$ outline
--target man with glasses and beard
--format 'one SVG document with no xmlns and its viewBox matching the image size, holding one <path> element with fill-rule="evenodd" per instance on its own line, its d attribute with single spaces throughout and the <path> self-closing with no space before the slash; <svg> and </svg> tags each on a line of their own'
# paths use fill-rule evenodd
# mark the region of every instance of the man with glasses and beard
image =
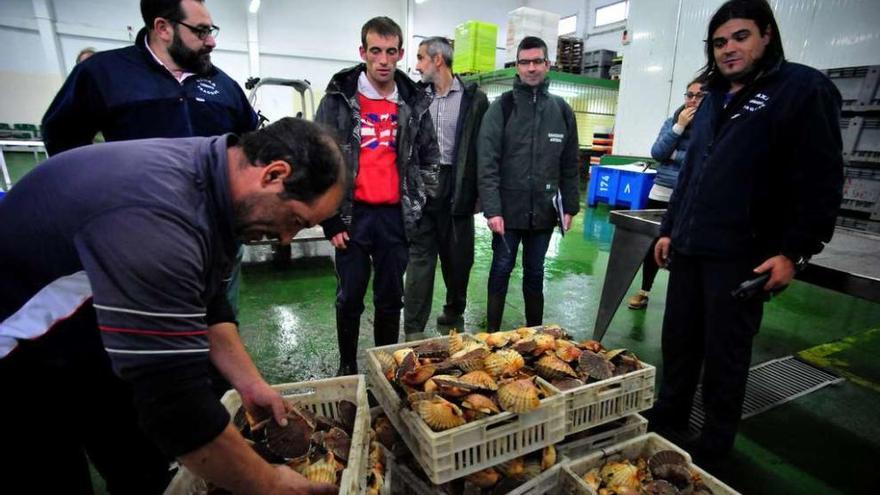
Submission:
<svg viewBox="0 0 880 495">
<path fill-rule="evenodd" d="M 219 135 L 230 132 L 243 133 L 257 128 L 257 117 L 238 84 L 211 62 L 211 53 L 215 46 L 219 28 L 214 25 L 204 2 L 199 0 L 141 0 L 141 12 L 146 26 L 138 33 L 134 46 L 101 52 L 76 65 L 44 116 L 42 124 L 45 146 L 50 155 L 92 143 L 96 134 L 101 131 L 106 141 L 113 141 L 161 137 L 182 137 Z"/>
</svg>

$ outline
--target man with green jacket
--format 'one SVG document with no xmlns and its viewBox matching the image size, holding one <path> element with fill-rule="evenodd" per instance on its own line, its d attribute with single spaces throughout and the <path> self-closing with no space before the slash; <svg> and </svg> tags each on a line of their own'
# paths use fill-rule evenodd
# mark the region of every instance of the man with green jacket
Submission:
<svg viewBox="0 0 880 495">
<path fill-rule="evenodd" d="M 576 124 L 573 111 L 562 99 L 549 93 L 546 77 L 549 67 L 546 42 L 536 37 L 525 37 L 517 48 L 517 74 L 513 90 L 504 94 L 491 104 L 483 120 L 478 141 L 478 187 L 484 213 L 493 236 L 492 244 L 493 258 L 488 283 L 487 330 L 492 332 L 500 329 L 509 278 L 516 261 L 519 244 L 523 244 L 523 292 L 527 326 L 541 325 L 543 316 L 543 287 L 544 261 L 554 227 L 558 225 L 566 232 L 570 227 L 572 218 L 579 210 L 577 179 L 578 142 Z"/>
<path fill-rule="evenodd" d="M 446 287 L 445 305 L 436 322 L 440 325 L 462 328 L 469 276 L 474 258 L 474 217 L 477 194 L 477 164 L 476 141 L 482 119 L 488 107 L 487 96 L 473 83 L 466 83 L 451 72 L 453 50 L 448 40 L 440 36 L 424 39 L 419 45 L 417 69 L 420 73 L 431 101 L 430 110 L 441 156 L 436 196 L 428 198 L 423 214 L 411 239 L 405 286 L 404 309 L 404 328 L 408 341 L 422 336 L 431 311 L 436 263 L 439 254 L 443 279 Z"/>
</svg>

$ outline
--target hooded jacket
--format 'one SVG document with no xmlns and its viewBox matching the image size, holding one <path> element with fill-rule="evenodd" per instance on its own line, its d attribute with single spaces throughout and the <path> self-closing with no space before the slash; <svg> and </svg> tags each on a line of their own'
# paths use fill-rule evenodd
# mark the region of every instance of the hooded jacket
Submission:
<svg viewBox="0 0 880 495">
<path fill-rule="evenodd" d="M 560 97 L 549 94 L 549 80 L 536 87 L 525 85 L 517 76 L 514 83 L 512 112 L 505 124 L 501 98 L 496 99 L 490 106 L 483 120 L 478 143 L 478 182 L 480 198 L 486 219 L 500 215 L 504 218 L 505 229 L 553 229 L 558 221 L 553 199 L 560 190 L 564 213 L 575 215 L 579 210 L 578 185 L 578 141 L 575 117 L 569 106 Z"/>
<path fill-rule="evenodd" d="M 396 70 L 394 77 L 398 92 L 397 168 L 400 179 L 401 205 L 405 228 L 408 236 L 412 234 L 421 215 L 426 201 L 426 179 L 429 187 L 436 184 L 438 173 L 440 157 L 432 122 L 428 111 L 430 102 L 424 92 L 400 70 Z M 336 131 L 347 166 L 347 186 L 338 214 L 321 224 L 328 239 L 348 229 L 352 221 L 354 182 L 358 172 L 361 141 L 360 107 L 357 96 L 358 78 L 366 68 L 365 64 L 359 64 L 333 75 L 316 113 L 315 121 L 328 126 Z"/>
</svg>

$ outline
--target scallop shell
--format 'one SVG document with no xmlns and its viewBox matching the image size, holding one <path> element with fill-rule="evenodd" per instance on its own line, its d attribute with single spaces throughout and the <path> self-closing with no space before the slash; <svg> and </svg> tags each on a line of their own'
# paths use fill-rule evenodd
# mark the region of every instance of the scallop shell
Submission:
<svg viewBox="0 0 880 495">
<path fill-rule="evenodd" d="M 556 339 L 566 339 L 570 338 L 569 334 L 562 328 L 558 325 L 554 324 L 555 325 L 546 325 L 538 328 L 538 333 L 552 336 Z"/>
<path fill-rule="evenodd" d="M 522 355 L 513 350 L 508 349 L 495 352 L 486 357 L 484 363 L 485 370 L 490 373 L 493 377 L 498 377 L 515 373 L 525 365 Z"/>
<path fill-rule="evenodd" d="M 507 477 L 515 479 L 523 479 L 526 469 L 525 461 L 523 457 L 518 457 L 497 465 L 498 470 Z"/>
<path fill-rule="evenodd" d="M 652 455 L 648 459 L 647 464 L 652 473 L 661 466 L 666 464 L 687 465 L 687 459 L 680 453 L 676 451 L 668 449 L 659 451 Z"/>
<path fill-rule="evenodd" d="M 557 453 L 556 449 L 554 445 L 551 445 L 544 448 L 542 452 L 541 471 L 545 471 L 557 463 Z"/>
<path fill-rule="evenodd" d="M 343 462 L 348 462 L 349 452 L 351 446 L 351 439 L 346 432 L 338 428 L 331 428 L 323 437 L 323 446 L 329 451 L 333 453 L 335 458 Z"/>
<path fill-rule="evenodd" d="M 314 483 L 323 483 L 336 484 L 337 476 L 337 464 L 332 453 L 328 452 L 327 456 L 303 469 L 302 474 L 310 481 Z"/>
<path fill-rule="evenodd" d="M 472 371 L 460 377 L 459 380 L 463 382 L 478 386 L 480 389 L 492 391 L 498 391 L 498 386 L 492 375 L 481 369 L 478 370 Z"/>
<path fill-rule="evenodd" d="M 641 478 L 643 477 L 639 471 L 638 467 L 632 464 L 628 461 L 613 461 L 607 463 L 600 468 L 600 477 L 609 489 L 616 490 L 621 487 L 634 488 L 639 488 L 641 485 Z"/>
<path fill-rule="evenodd" d="M 427 365 L 417 366 L 416 368 L 403 374 L 400 379 L 404 383 L 408 385 L 415 386 L 423 384 L 426 381 L 433 376 L 436 370 L 435 366 L 429 364 Z"/>
<path fill-rule="evenodd" d="M 407 395 L 407 400 L 410 406 L 414 407 L 417 402 L 424 400 L 429 400 L 434 399 L 437 395 L 436 391 L 424 392 L 418 392 Z M 436 384 L 432 385 L 436 387 Z M 432 384 L 435 382 L 431 382 Z"/>
<path fill-rule="evenodd" d="M 586 349 L 579 358 L 578 363 L 579 372 L 583 375 L 598 380 L 603 380 L 609 378 L 613 375 L 614 366 L 602 356 Z"/>
<path fill-rule="evenodd" d="M 556 346 L 555 339 L 552 335 L 544 334 L 538 334 L 534 336 L 535 345 L 535 349 L 532 351 L 532 355 L 537 356 L 541 355 L 548 351 L 555 351 Z"/>
<path fill-rule="evenodd" d="M 449 354 L 449 342 L 446 340 L 431 340 L 422 343 L 412 348 L 419 358 L 436 357 L 444 356 Z"/>
<path fill-rule="evenodd" d="M 380 465 L 385 465 L 385 452 L 383 448 L 379 442 L 374 441 L 370 443 L 369 458 L 369 462 L 371 466 Z"/>
<path fill-rule="evenodd" d="M 534 385 L 530 379 L 520 379 L 500 386 L 497 395 L 500 405 L 504 410 L 516 413 L 524 413 L 540 407 L 539 389 Z"/>
<path fill-rule="evenodd" d="M 530 354 L 537 348 L 537 344 L 535 338 L 530 336 L 531 337 L 525 337 L 516 342 L 512 347 L 515 351 L 521 354 Z"/>
<path fill-rule="evenodd" d="M 663 479 L 671 483 L 681 490 L 692 489 L 692 476 L 690 471 L 685 465 L 669 463 L 657 466 L 650 470 L 655 479 Z"/>
<path fill-rule="evenodd" d="M 413 348 L 402 348 L 394 351 L 392 355 L 394 360 L 399 367 L 401 364 L 407 356 L 414 353 Z"/>
<path fill-rule="evenodd" d="M 474 333 L 474 338 L 479 341 L 485 343 L 491 334 L 487 332 L 480 332 L 475 334 Z"/>
<path fill-rule="evenodd" d="M 502 475 L 494 468 L 490 467 L 467 476 L 465 479 L 479 488 L 489 488 L 496 485 Z"/>
<path fill-rule="evenodd" d="M 393 426 L 390 421 L 391 420 L 383 415 L 376 418 L 373 427 L 376 434 L 376 439 L 389 450 L 393 448 L 397 440 L 396 436 L 397 434 Z"/>
<path fill-rule="evenodd" d="M 540 358 L 535 364 L 535 368 L 541 377 L 549 380 L 567 377 L 575 378 L 577 375 L 573 369 L 566 362 L 551 354 L 547 354 Z"/>
<path fill-rule="evenodd" d="M 515 332 L 523 338 L 524 338 L 535 335 L 538 331 L 533 327 L 522 327 L 515 330 Z"/>
<path fill-rule="evenodd" d="M 577 361 L 582 352 L 582 351 L 577 345 L 569 341 L 556 339 L 556 348 L 555 353 L 558 358 L 569 363 Z"/>
<path fill-rule="evenodd" d="M 384 486 L 384 476 L 381 470 L 373 467 L 370 472 L 368 476 L 368 482 L 367 495 L 377 495 L 381 493 Z"/>
<path fill-rule="evenodd" d="M 397 366 L 397 364 L 392 355 L 384 351 L 377 351 L 375 355 L 384 376 L 390 381 L 394 378 Z"/>
<path fill-rule="evenodd" d="M 585 350 L 588 350 L 592 352 L 597 353 L 603 350 L 601 343 L 595 340 L 587 340 L 580 343 L 579 347 Z"/>
<path fill-rule="evenodd" d="M 506 345 L 510 342 L 510 333 L 506 332 L 496 332 L 489 335 L 485 341 L 486 345 L 492 348 L 498 348 L 502 347 Z"/>
<path fill-rule="evenodd" d="M 582 478 L 585 483 L 595 491 L 598 490 L 601 484 L 601 479 L 599 473 L 599 468 L 595 467 L 587 471 Z"/>
<path fill-rule="evenodd" d="M 482 369 L 486 358 L 489 353 L 489 351 L 483 347 L 474 347 L 470 348 L 466 347 L 466 348 L 452 356 L 449 362 L 466 372 L 469 372 Z"/>
<path fill-rule="evenodd" d="M 644 485 L 643 490 L 646 495 L 679 495 L 680 491 L 672 484 L 664 480 L 654 480 Z"/>
<path fill-rule="evenodd" d="M 473 410 L 485 415 L 497 414 L 501 412 L 494 400 L 482 394 L 473 393 L 464 397 L 461 403 L 462 408 Z"/>
<path fill-rule="evenodd" d="M 286 416 L 288 421 L 286 426 L 282 426 L 273 420 L 266 423 L 266 437 L 268 450 L 275 454 L 285 458 L 299 457 L 307 452 L 310 444 L 310 439 L 315 430 L 315 423 L 311 421 L 311 416 L 299 408 L 293 406 Z"/>
<path fill-rule="evenodd" d="M 561 391 L 570 390 L 581 386 L 585 384 L 585 382 L 577 378 L 563 378 L 561 379 L 552 380 L 551 384 Z"/>
<path fill-rule="evenodd" d="M 417 403 L 418 413 L 427 424 L 435 431 L 441 431 L 463 425 L 465 422 L 461 409 L 454 404 L 440 397 L 427 401 L 421 401 Z"/>
<path fill-rule="evenodd" d="M 460 351 L 464 348 L 464 341 L 462 335 L 454 329 L 449 332 L 449 343 L 448 348 L 450 354 L 454 354 Z"/>
</svg>

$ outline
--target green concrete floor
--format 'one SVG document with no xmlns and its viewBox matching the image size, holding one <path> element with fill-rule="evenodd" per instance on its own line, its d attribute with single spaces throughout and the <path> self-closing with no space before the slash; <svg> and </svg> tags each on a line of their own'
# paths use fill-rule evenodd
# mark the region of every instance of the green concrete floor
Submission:
<svg viewBox="0 0 880 495">
<path fill-rule="evenodd" d="M 825 388 L 743 422 L 733 457 L 714 474 L 744 494 L 836 494 L 874 492 L 867 470 L 874 466 L 880 449 L 880 367 L 873 358 L 880 349 L 880 304 L 871 303 L 795 281 L 790 288 L 767 305 L 762 329 L 754 341 L 753 364 L 803 351 L 805 359 L 830 367 L 847 378 L 847 383 Z M 335 279 L 331 259 L 295 260 L 289 267 L 280 269 L 267 264 L 244 267 L 241 309 L 241 335 L 258 366 L 271 383 L 330 377 L 337 367 L 334 309 Z M 558 322 L 579 339 L 591 337 L 614 227 L 607 222 L 608 207 L 600 206 L 578 214 L 571 233 L 564 237 L 555 234 L 548 253 L 545 287 L 545 322 Z M 667 274 L 659 273 L 647 311 L 619 309 L 603 341 L 609 347 L 629 347 L 645 361 L 660 367 L 660 335 Z M 491 257 L 490 234 L 478 217 L 475 264 L 472 272 L 465 328 L 477 332 L 485 322 L 486 285 Z M 503 327 L 519 327 L 524 320 L 519 270 L 512 277 Z M 361 352 L 372 345 L 372 306 L 367 300 L 359 346 Z M 437 334 L 433 320 L 440 311 L 444 293 L 438 269 L 432 317 L 427 332 Z"/>
</svg>

